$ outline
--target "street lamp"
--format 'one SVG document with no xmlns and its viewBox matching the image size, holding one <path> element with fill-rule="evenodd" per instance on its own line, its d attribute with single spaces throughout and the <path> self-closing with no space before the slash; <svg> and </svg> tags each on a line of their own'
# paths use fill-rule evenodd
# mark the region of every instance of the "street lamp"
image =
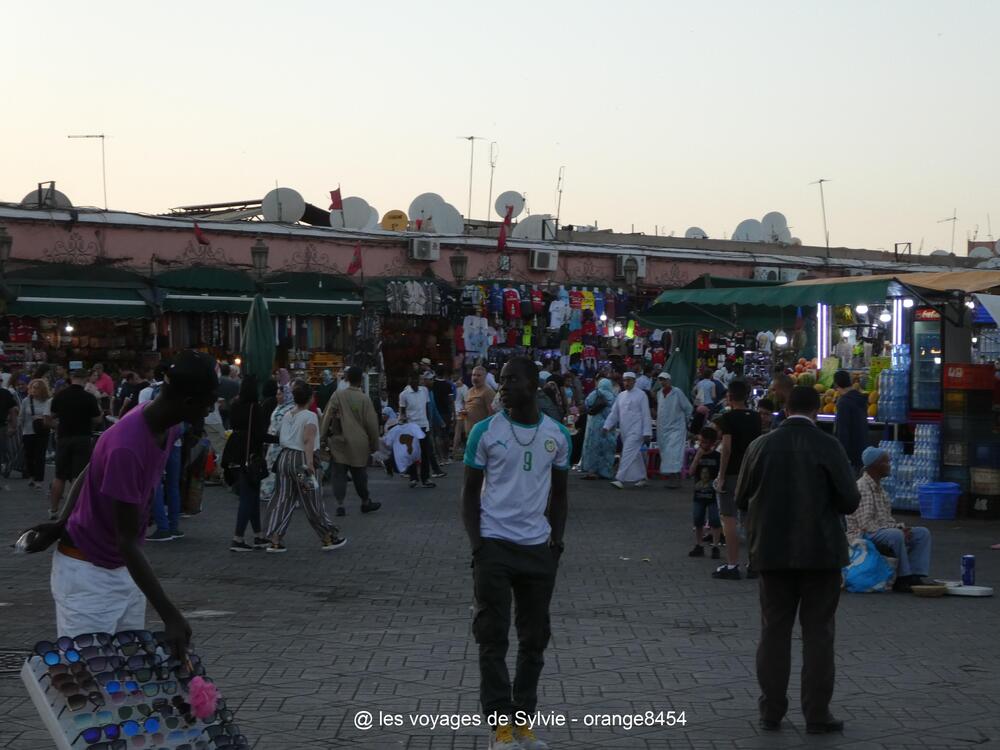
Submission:
<svg viewBox="0 0 1000 750">
<path fill-rule="evenodd" d="M 259 234 L 251 248 L 251 256 L 254 269 L 258 279 L 262 278 L 267 270 L 269 249 Z"/>
<path fill-rule="evenodd" d="M 468 261 L 468 257 L 459 249 L 450 256 L 449 261 L 453 277 L 457 286 L 463 286 L 467 273 Z"/>
</svg>

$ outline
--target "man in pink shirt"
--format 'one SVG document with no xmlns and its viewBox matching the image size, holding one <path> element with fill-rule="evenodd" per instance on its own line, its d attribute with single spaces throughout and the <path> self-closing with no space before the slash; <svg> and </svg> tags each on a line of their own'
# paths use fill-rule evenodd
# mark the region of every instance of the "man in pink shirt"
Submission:
<svg viewBox="0 0 1000 750">
<path fill-rule="evenodd" d="M 203 419 L 214 403 L 218 384 L 214 360 L 207 355 L 185 350 L 168 367 L 157 398 L 133 410 L 103 434 L 95 445 L 90 463 L 74 483 L 59 520 L 33 528 L 35 535 L 27 551 L 40 552 L 58 541 L 52 564 L 51 587 L 56 609 L 58 635 L 73 637 L 82 633 L 144 629 L 147 598 L 163 620 L 167 638 L 176 656 L 182 655 L 190 642 L 191 629 L 181 613 L 166 594 L 142 551 L 156 487 L 160 482 L 170 451 L 180 431 L 180 423 Z"/>
<path fill-rule="evenodd" d="M 92 373 L 97 376 L 93 383 L 102 396 L 110 397 L 114 395 L 114 381 L 105 371 L 101 363 L 96 363 L 92 369 Z"/>
</svg>

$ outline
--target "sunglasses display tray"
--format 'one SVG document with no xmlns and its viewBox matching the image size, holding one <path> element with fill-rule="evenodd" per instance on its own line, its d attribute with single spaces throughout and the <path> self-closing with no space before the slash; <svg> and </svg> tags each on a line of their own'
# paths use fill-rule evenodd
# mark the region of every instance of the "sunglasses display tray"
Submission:
<svg viewBox="0 0 1000 750">
<path fill-rule="evenodd" d="M 59 750 L 238 750 L 250 746 L 233 723 L 233 715 L 220 699 L 216 714 L 205 721 L 193 717 L 186 687 L 192 673 L 205 674 L 198 658 L 192 654 L 188 658 L 186 671 L 170 667 L 163 650 L 150 643 L 145 656 L 130 648 L 131 656 L 116 655 L 105 643 L 106 656 L 94 654 L 95 648 L 78 649 L 63 645 L 61 638 L 59 647 L 45 640 L 36 646 L 36 652 L 25 661 L 20 671 L 21 679 L 45 727 Z M 100 636 L 110 640 L 119 636 Z M 147 663 L 160 665 L 148 668 Z"/>
</svg>

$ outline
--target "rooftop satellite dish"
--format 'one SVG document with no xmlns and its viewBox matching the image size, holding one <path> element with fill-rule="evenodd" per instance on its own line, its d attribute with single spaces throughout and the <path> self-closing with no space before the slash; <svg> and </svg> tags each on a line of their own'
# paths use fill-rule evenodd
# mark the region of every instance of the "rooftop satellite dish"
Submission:
<svg viewBox="0 0 1000 750">
<path fill-rule="evenodd" d="M 372 209 L 364 199 L 354 196 L 343 198 L 343 210 L 330 210 L 330 226 L 336 229 L 343 228 L 347 229 L 360 230 L 366 227 L 371 217 Z"/>
<path fill-rule="evenodd" d="M 802 246 L 802 242 L 800 238 L 792 236 L 789 241 L 789 244 L 795 246 L 800 247 Z"/>
<path fill-rule="evenodd" d="M 982 261 L 976 265 L 976 268 L 983 269 L 1000 269 L 1000 257 L 993 257 L 989 259 Z"/>
<path fill-rule="evenodd" d="M 969 253 L 969 257 L 986 259 L 994 257 L 994 253 L 987 247 L 980 246 L 972 249 Z"/>
<path fill-rule="evenodd" d="M 514 228 L 511 235 L 513 238 L 524 239 L 534 239 L 538 240 L 543 239 L 551 240 L 555 239 L 555 222 L 553 217 L 548 214 L 533 214 L 517 224 Z"/>
<path fill-rule="evenodd" d="M 401 232 L 407 229 L 409 221 L 406 213 L 400 210 L 390 210 L 382 217 L 381 224 L 382 229 L 389 231 Z"/>
<path fill-rule="evenodd" d="M 20 203 L 21 206 L 32 208 L 59 208 L 63 209 L 72 208 L 73 204 L 67 196 L 53 187 L 41 186 L 28 193 Z"/>
<path fill-rule="evenodd" d="M 755 219 L 748 219 L 741 222 L 734 231 L 731 240 L 749 242 L 763 242 L 763 231 L 761 223 Z"/>
<path fill-rule="evenodd" d="M 439 195 L 435 193 L 423 193 L 415 198 L 411 203 L 407 212 L 411 220 L 426 220 L 433 218 L 436 224 L 437 214 L 443 213 L 443 207 L 446 205 L 444 199 Z"/>
<path fill-rule="evenodd" d="M 785 216 L 778 211 L 766 213 L 761 221 L 762 233 L 764 241 L 782 241 L 780 238 L 783 231 L 787 231 L 787 220 Z"/>
<path fill-rule="evenodd" d="M 942 249 L 936 249 L 931 252 L 932 257 L 933 256 L 945 256 L 949 255 L 949 252 Z"/>
<path fill-rule="evenodd" d="M 294 223 L 302 219 L 306 210 L 306 204 L 301 194 L 291 188 L 277 188 L 267 193 L 262 202 L 262 211 L 265 221 L 271 222 Z"/>
<path fill-rule="evenodd" d="M 379 224 L 380 218 L 379 212 L 374 207 L 370 207 L 370 216 L 363 228 L 365 230 L 371 230 L 377 228 Z"/>
<path fill-rule="evenodd" d="M 790 244 L 792 237 L 790 231 L 787 227 L 779 230 L 777 237 L 777 241 L 786 244 Z"/>
<path fill-rule="evenodd" d="M 525 205 L 525 200 L 522 194 L 516 191 L 505 191 L 498 196 L 495 203 L 495 209 L 497 214 L 502 218 L 506 217 L 507 206 L 513 206 L 512 218 L 516 218 L 523 212 Z"/>
<path fill-rule="evenodd" d="M 457 235 L 464 233 L 465 225 L 464 217 L 461 214 L 453 205 L 446 203 L 439 212 L 434 215 L 433 220 L 434 229 L 437 233 Z"/>
<path fill-rule="evenodd" d="M 687 229 L 685 233 L 684 237 L 690 239 L 707 239 L 708 237 L 707 233 L 699 227 L 694 226 Z"/>
</svg>

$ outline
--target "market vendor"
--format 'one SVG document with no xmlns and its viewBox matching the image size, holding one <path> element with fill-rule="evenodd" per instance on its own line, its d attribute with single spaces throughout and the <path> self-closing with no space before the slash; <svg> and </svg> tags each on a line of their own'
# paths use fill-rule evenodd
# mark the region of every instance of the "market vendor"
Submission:
<svg viewBox="0 0 1000 750">
<path fill-rule="evenodd" d="M 904 524 L 896 522 L 891 515 L 891 502 L 880 482 L 891 473 L 889 454 L 885 450 L 873 446 L 865 449 L 862 454 L 863 473 L 857 484 L 861 499 L 857 510 L 847 517 L 847 535 L 849 539 L 861 537 L 871 540 L 878 546 L 891 549 L 894 557 L 898 560 L 897 577 L 893 587 L 894 591 L 910 592 L 913 585 L 931 585 L 934 581 L 927 579 L 931 555 L 931 538 L 929 530 L 923 527 L 908 527 Z"/>
<path fill-rule="evenodd" d="M 667 487 L 675 489 L 680 487 L 680 473 L 682 468 L 687 436 L 687 424 L 693 412 L 693 407 L 685 395 L 678 388 L 673 388 L 671 375 L 666 372 L 660 372 L 656 379 L 660 387 L 656 394 L 657 408 L 656 420 L 657 432 L 657 442 L 660 458 L 660 473 L 666 476 Z"/>
</svg>

